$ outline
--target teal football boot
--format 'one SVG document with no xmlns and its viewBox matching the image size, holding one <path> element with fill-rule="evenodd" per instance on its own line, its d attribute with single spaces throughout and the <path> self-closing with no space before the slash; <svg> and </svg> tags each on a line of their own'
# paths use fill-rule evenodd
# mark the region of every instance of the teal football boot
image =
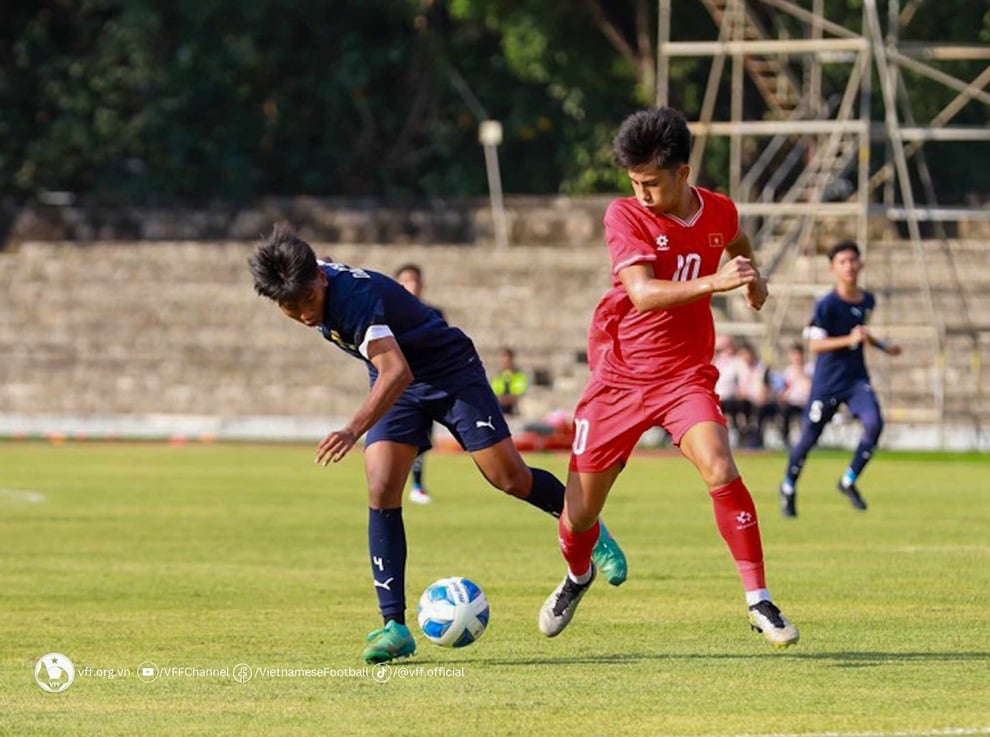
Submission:
<svg viewBox="0 0 990 737">
<path fill-rule="evenodd" d="M 628 573 L 627 559 L 623 551 L 606 527 L 604 521 L 600 520 L 600 535 L 592 554 L 592 559 L 598 572 L 604 576 L 610 585 L 619 586 L 627 579 Z"/>
<path fill-rule="evenodd" d="M 382 628 L 374 631 L 368 635 L 367 640 L 368 644 L 363 654 L 365 662 L 369 664 L 378 664 L 413 655 L 416 649 L 415 642 L 408 627 L 395 621 L 390 621 Z"/>
</svg>

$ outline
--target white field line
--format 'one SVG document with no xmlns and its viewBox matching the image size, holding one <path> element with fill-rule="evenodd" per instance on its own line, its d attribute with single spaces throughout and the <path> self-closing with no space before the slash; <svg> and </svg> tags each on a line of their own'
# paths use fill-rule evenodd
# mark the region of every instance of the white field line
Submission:
<svg viewBox="0 0 990 737">
<path fill-rule="evenodd" d="M 36 491 L 5 488 L 0 488 L 0 503 L 16 503 L 40 504 L 47 501 L 47 497 L 44 493 Z"/>
</svg>

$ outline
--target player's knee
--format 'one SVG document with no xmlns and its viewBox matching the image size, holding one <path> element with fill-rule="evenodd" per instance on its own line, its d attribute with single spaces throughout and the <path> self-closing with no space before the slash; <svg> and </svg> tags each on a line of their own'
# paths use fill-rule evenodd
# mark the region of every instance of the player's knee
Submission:
<svg viewBox="0 0 990 737">
<path fill-rule="evenodd" d="M 524 472 L 520 470 L 512 468 L 507 468 L 486 474 L 488 481 L 496 488 L 510 495 L 517 497 L 524 497 L 529 494 L 532 484 L 532 477 L 528 470 Z"/>
<path fill-rule="evenodd" d="M 367 480 L 368 499 L 369 507 L 376 509 L 391 509 L 400 506 L 404 489 L 405 479 L 397 480 L 391 480 L 389 476 L 384 474 L 370 474 Z"/>
<path fill-rule="evenodd" d="M 569 503 L 565 511 L 568 525 L 571 529 L 577 532 L 582 532 L 592 528 L 599 516 L 599 510 L 590 508 L 590 506 L 579 503 Z"/>
<path fill-rule="evenodd" d="M 875 443 L 879 438 L 884 428 L 884 422 L 882 417 L 878 415 L 876 416 L 864 419 L 864 436 Z"/>
<path fill-rule="evenodd" d="M 699 467 L 699 470 L 705 483 L 711 488 L 727 484 L 734 480 L 739 474 L 737 469 L 731 457 L 720 454 L 707 457 Z"/>
</svg>

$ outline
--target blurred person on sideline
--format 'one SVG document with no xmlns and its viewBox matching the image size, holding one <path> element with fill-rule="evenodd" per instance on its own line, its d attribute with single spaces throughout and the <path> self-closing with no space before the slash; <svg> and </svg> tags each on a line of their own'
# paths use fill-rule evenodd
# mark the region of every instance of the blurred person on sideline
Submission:
<svg viewBox="0 0 990 737">
<path fill-rule="evenodd" d="M 415 504 L 428 504 L 433 500 L 424 483 L 424 476 L 425 456 L 429 449 L 425 447 L 415 459 L 411 473 L 411 487 L 408 499 Z M 395 273 L 395 279 L 418 299 L 422 300 L 424 282 L 422 269 L 420 265 L 415 263 L 405 263 Z M 437 306 L 423 302 L 436 311 L 445 319 L 444 313 Z M 433 427 L 432 424 L 429 432 L 431 444 L 433 436 Z"/>
<path fill-rule="evenodd" d="M 529 389 L 529 381 L 527 375 L 516 365 L 514 350 L 507 346 L 500 349 L 498 357 L 500 370 L 498 374 L 491 380 L 491 386 L 498 399 L 503 412 L 507 416 L 515 416 L 519 414 L 519 401 Z"/>
<path fill-rule="evenodd" d="M 795 342 L 789 346 L 787 353 L 787 363 L 784 369 L 778 374 L 780 385 L 777 397 L 779 407 L 780 433 L 787 449 L 792 449 L 791 437 L 796 420 L 800 420 L 810 397 L 813 369 L 806 359 L 804 345 L 800 342 Z"/>
<path fill-rule="evenodd" d="M 723 414 L 728 424 L 728 428 L 733 444 L 738 444 L 742 435 L 742 431 L 748 424 L 747 408 L 741 394 L 742 375 L 744 366 L 738 351 L 738 344 L 732 335 L 719 335 L 716 340 L 713 364 L 719 372 L 715 387 Z"/>
<path fill-rule="evenodd" d="M 767 421 L 776 415 L 776 405 L 772 395 L 769 368 L 750 343 L 743 343 L 739 349 L 742 368 L 740 380 L 739 393 L 744 409 L 745 424 L 741 432 L 740 443 L 741 447 L 759 449 L 764 447 L 764 434 Z"/>
</svg>

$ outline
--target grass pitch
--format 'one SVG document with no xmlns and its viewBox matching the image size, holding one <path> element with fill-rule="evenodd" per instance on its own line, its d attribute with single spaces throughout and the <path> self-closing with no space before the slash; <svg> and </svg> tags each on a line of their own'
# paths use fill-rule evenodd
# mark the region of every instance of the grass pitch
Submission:
<svg viewBox="0 0 990 737">
<path fill-rule="evenodd" d="M 411 620 L 420 591 L 435 578 L 460 574 L 481 583 L 493 606 L 490 628 L 478 643 L 461 651 L 437 648 L 418 633 L 418 653 L 384 673 L 365 668 L 360 658 L 365 635 L 379 623 L 366 552 L 367 513 L 360 452 L 329 470 L 313 465 L 314 448 L 235 445 L 76 444 L 0 443 L 0 735 L 467 735 L 854 735 L 990 734 L 990 462 L 979 457 L 880 454 L 861 482 L 871 510 L 857 514 L 833 488 L 848 454 L 815 452 L 801 481 L 798 520 L 783 520 L 777 510 L 776 488 L 786 460 L 778 454 L 740 456 L 739 464 L 760 508 L 771 591 L 803 633 L 799 646 L 778 653 L 748 629 L 738 575 L 716 531 L 704 488 L 688 461 L 672 456 L 636 456 L 613 491 L 605 516 L 630 557 L 630 580 L 618 590 L 597 582 L 568 631 L 552 641 L 536 630 L 537 609 L 564 572 L 552 519 L 489 488 L 466 456 L 432 454 L 426 464 L 434 505 L 405 507 L 410 554 L 407 576 Z M 45 693 L 34 680 L 35 662 L 50 651 L 71 657 L 78 675 L 61 693 Z M 531 456 L 531 463 L 564 474 L 565 456 Z"/>
</svg>

